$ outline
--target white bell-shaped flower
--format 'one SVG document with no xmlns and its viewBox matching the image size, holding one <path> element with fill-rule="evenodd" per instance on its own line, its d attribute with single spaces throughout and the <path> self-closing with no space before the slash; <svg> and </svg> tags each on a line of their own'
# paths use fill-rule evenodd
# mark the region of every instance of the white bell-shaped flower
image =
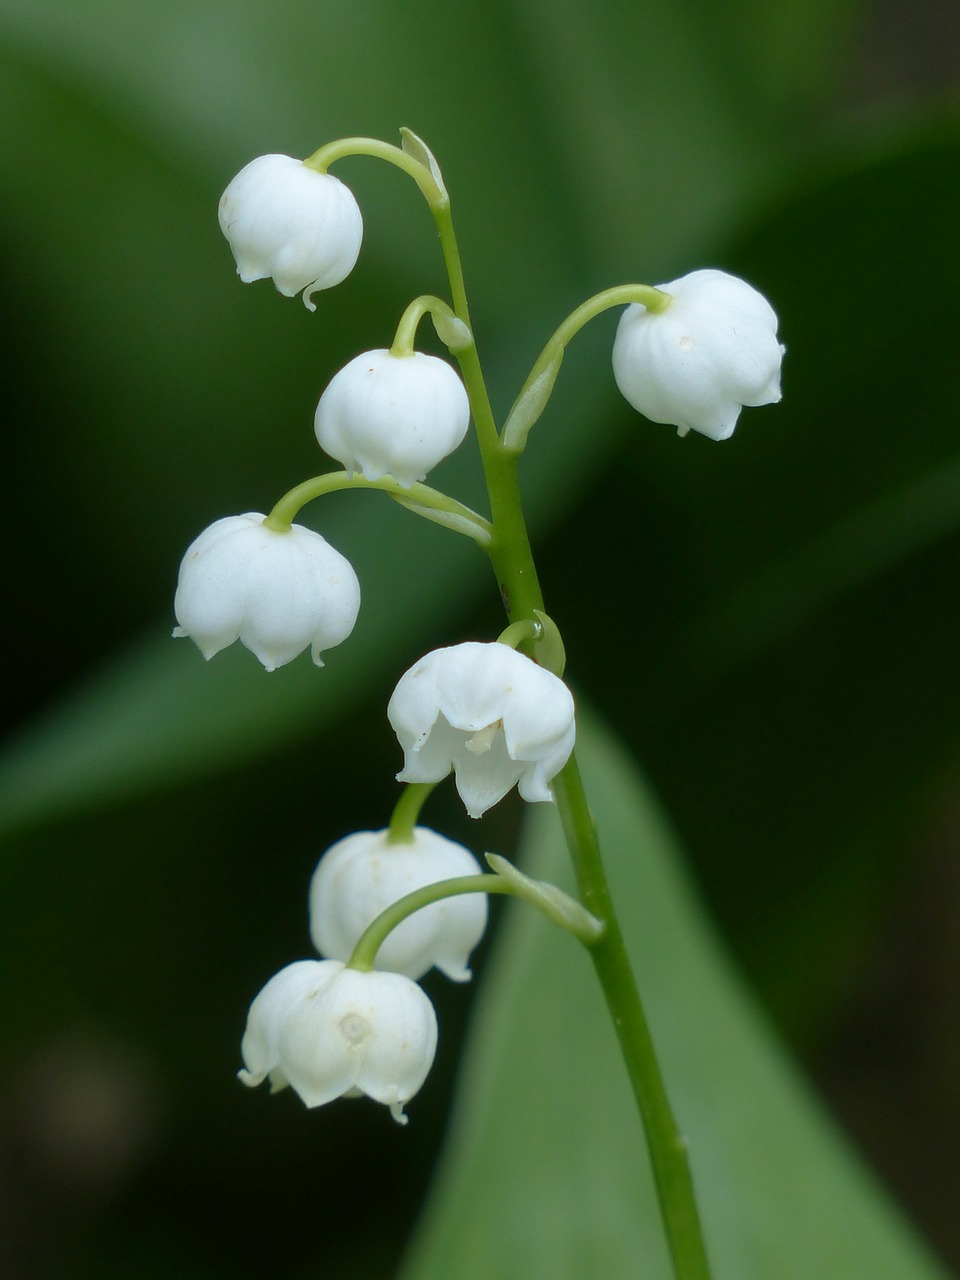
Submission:
<svg viewBox="0 0 960 1280">
<path fill-rule="evenodd" d="M 220 519 L 203 531 L 186 552 L 181 565 L 175 603 L 178 624 L 173 636 L 192 638 L 207 659 L 238 639 L 271 671 L 288 662 L 310 645 L 314 663 L 321 667 L 320 651 L 340 644 L 353 630 L 360 606 L 360 585 L 351 564 L 318 534 L 297 524 L 282 533 L 265 526 L 263 514 L 254 512 Z"/>
<path fill-rule="evenodd" d="M 457 788 L 470 816 L 479 817 L 516 785 L 525 801 L 549 801 L 553 798 L 549 783 L 570 757 L 575 739 L 574 703 L 567 686 L 556 676 L 505 644 L 469 642 L 430 652 L 401 677 L 386 710 L 404 753 L 404 769 L 396 777 L 404 782 L 436 782 L 455 770 Z"/>
<path fill-rule="evenodd" d="M 628 305 L 620 320 L 613 348 L 613 369 L 618 388 L 631 405 L 652 421 L 676 425 L 682 436 L 692 429 L 718 441 L 732 434 L 742 407 L 774 403 L 780 399 L 780 368 L 785 349 L 777 340 L 778 318 L 764 296 L 740 278 L 714 269 L 698 270 L 657 288 L 670 295 L 669 304 L 662 311 L 651 311 L 636 303 Z"/>
<path fill-rule="evenodd" d="M 365 972 L 349 969 L 338 960 L 300 961 L 275 974 L 252 1002 L 241 1046 L 244 1068 L 237 1074 L 244 1084 L 254 1088 L 269 1076 L 273 1092 L 290 1085 L 308 1108 L 318 1107 L 341 1096 L 366 1095 L 388 1106 L 395 1120 L 406 1123 L 403 1107 L 421 1088 L 435 1056 L 438 1026 L 432 1004 L 417 984 L 403 975 L 379 971 Z"/>
<path fill-rule="evenodd" d="M 412 891 L 448 878 L 481 874 L 482 868 L 467 848 L 419 825 L 408 842 L 390 843 L 387 831 L 361 831 L 338 841 L 323 855 L 310 882 L 309 901 L 311 938 L 321 955 L 347 961 L 362 933 L 382 911 Z M 418 979 L 434 965 L 454 981 L 468 981 L 471 975 L 466 961 L 482 936 L 487 920 L 487 895 L 479 893 L 446 898 L 418 910 L 391 931 L 377 952 L 376 967 Z"/>
<path fill-rule="evenodd" d="M 233 252 L 241 281 L 249 282 L 272 277 L 278 290 L 289 298 L 302 291 L 307 309 L 314 310 L 311 294 L 338 284 L 350 273 L 359 255 L 363 231 L 362 215 L 353 194 L 341 181 L 327 173 L 320 173 L 293 157 L 272 153 L 251 161 L 233 178 L 219 201 L 219 222 Z"/>
<path fill-rule="evenodd" d="M 461 443 L 469 427 L 469 400 L 460 377 L 448 363 L 434 356 L 416 352 L 398 356 L 383 348 L 360 354 L 335 375 L 321 397 L 315 413 L 315 432 L 322 448 L 351 472 L 360 471 L 368 481 L 391 475 L 405 488 L 420 480 Z"/>
</svg>

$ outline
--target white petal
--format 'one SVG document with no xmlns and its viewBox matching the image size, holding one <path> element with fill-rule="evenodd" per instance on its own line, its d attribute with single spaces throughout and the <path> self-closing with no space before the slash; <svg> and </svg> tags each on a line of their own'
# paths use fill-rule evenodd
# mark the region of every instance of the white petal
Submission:
<svg viewBox="0 0 960 1280">
<path fill-rule="evenodd" d="M 575 735 L 574 704 L 568 689 L 558 678 L 506 645 L 469 642 L 428 653 L 401 678 L 388 705 L 388 717 L 405 752 L 404 769 L 398 776 L 403 781 L 435 781 L 445 776 L 452 764 L 456 772 L 458 789 L 471 816 L 479 816 L 522 778 L 521 795 L 530 800 L 552 799 L 548 784 L 570 756 Z M 478 741 L 489 749 L 476 751 Z"/>
<path fill-rule="evenodd" d="M 323 961 L 300 961 L 287 966 L 271 978 L 251 1004 L 240 1052 L 245 1066 L 238 1074 L 243 1083 L 251 1087 L 259 1085 L 269 1074 L 275 1090 L 283 1086 L 274 1078 L 279 1061 L 278 1045 L 280 1029 L 293 1008 L 302 1000 L 312 995 L 327 983 L 336 971 Z"/>
<path fill-rule="evenodd" d="M 435 1054 L 437 1031 L 432 1005 L 416 984 L 401 975 L 381 972 L 363 973 L 344 968 L 334 961 L 325 961 L 340 970 L 314 999 L 303 1003 L 282 1025 L 279 1040 L 280 1066 L 290 1084 L 309 1108 L 319 1106 L 357 1089 L 390 1106 L 407 1102 L 423 1083 Z"/>
<path fill-rule="evenodd" d="M 309 293 L 338 284 L 352 269 L 359 253 L 363 231 L 362 216 L 352 193 L 333 175 L 319 173 L 291 157 L 277 154 L 258 157 L 237 174 L 220 198 L 219 223 L 234 253 L 239 275 L 244 283 L 272 276 L 279 291 L 289 297 L 303 291 L 309 307 Z"/>
<path fill-rule="evenodd" d="M 417 888 L 451 877 L 478 874 L 482 869 L 467 849 L 425 828 L 416 827 L 408 843 L 390 843 L 386 831 L 355 833 L 337 842 L 321 858 L 310 885 L 310 934 L 320 954 L 347 961 L 362 932 L 385 908 Z M 442 900 L 420 910 L 392 931 L 377 953 L 376 967 L 417 979 L 435 965 L 457 982 L 469 979 L 468 958 L 483 932 L 488 914 L 485 894 L 472 894 Z"/>
<path fill-rule="evenodd" d="M 370 481 L 390 474 L 405 488 L 415 483 L 462 442 L 469 424 L 469 401 L 460 378 L 446 361 L 420 353 L 397 357 L 382 348 L 359 355 L 336 374 L 321 397 L 315 415 L 315 431 L 321 447 L 349 471 L 359 471 Z"/>
<path fill-rule="evenodd" d="M 406 1103 L 421 1087 L 433 1062 L 437 1041 L 437 1024 L 432 1004 L 417 984 L 398 974 L 376 972 L 364 974 L 345 969 L 339 981 L 330 991 L 329 1007 L 336 1012 L 338 1024 L 352 1017 L 370 1021 L 372 1033 L 358 1050 L 358 1063 L 355 1084 L 368 1096 L 389 1106 Z"/>
<path fill-rule="evenodd" d="M 672 300 L 662 312 L 649 312 L 639 304 L 628 305 L 621 318 L 612 352 L 616 383 L 627 400 L 652 421 L 675 424 L 683 435 L 691 428 L 718 440 L 732 435 L 742 405 L 769 404 L 779 399 L 779 372 L 784 349 L 776 339 L 777 319 L 767 300 L 746 282 L 717 270 L 702 270 L 659 286 Z"/>
<path fill-rule="evenodd" d="M 474 818 L 479 818 L 490 808 L 501 800 L 519 781 L 525 771 L 525 765 L 512 759 L 508 754 L 502 729 L 498 729 L 489 752 L 479 756 L 468 749 L 465 740 L 454 758 L 457 790 L 469 815 Z"/>
<path fill-rule="evenodd" d="M 180 625 L 174 634 L 191 636 L 208 658 L 238 638 L 269 670 L 288 662 L 309 645 L 317 662 L 320 651 L 338 644 L 352 631 L 360 607 L 360 588 L 351 564 L 316 533 L 296 524 L 286 533 L 267 528 L 260 512 L 216 521 L 192 543 L 182 562 L 174 608 Z"/>
</svg>

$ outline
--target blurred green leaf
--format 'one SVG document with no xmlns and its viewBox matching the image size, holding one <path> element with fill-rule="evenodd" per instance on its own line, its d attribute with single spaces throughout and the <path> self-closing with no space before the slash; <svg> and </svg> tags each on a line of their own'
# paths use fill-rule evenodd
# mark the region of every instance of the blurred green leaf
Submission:
<svg viewBox="0 0 960 1280">
<path fill-rule="evenodd" d="M 680 869 L 677 848 L 642 780 L 604 731 L 583 718 L 579 751 L 613 886 L 674 1105 L 687 1138 L 716 1280 L 925 1280 L 945 1276 L 844 1144 L 777 1045 L 710 930 Z M 500 1276 L 666 1280 L 670 1274 L 640 1128 L 601 997 L 586 957 L 570 939 L 530 912 L 515 908 L 506 922 L 484 984 L 466 1054 L 454 1130 L 403 1280 L 477 1280 Z M 527 818 L 523 844 L 525 871 L 569 887 L 558 823 L 552 810 L 540 807 Z"/>
</svg>

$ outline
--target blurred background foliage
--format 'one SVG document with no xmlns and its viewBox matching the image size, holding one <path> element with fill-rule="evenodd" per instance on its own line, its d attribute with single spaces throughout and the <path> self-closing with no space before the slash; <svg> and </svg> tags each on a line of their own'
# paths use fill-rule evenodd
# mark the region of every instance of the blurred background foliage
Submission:
<svg viewBox="0 0 960 1280">
<path fill-rule="evenodd" d="M 307 951 L 304 890 L 317 854 L 345 831 L 386 821 L 398 759 L 382 710 L 400 670 L 427 647 L 499 630 L 493 585 L 472 550 L 370 495 L 330 498 L 309 515 L 361 574 L 365 604 L 355 636 L 317 674 L 305 657 L 267 679 L 248 653 L 229 650 L 207 667 L 190 645 L 168 640 L 175 569 L 187 542 L 216 516 L 268 506 L 286 487 L 324 467 L 310 432 L 311 409 L 331 374 L 359 350 L 385 344 L 411 295 L 444 288 L 430 221 L 409 181 L 360 159 L 339 166 L 364 208 L 367 236 L 358 269 L 310 315 L 264 286 L 240 289 L 214 216 L 220 190 L 246 160 L 268 150 L 304 155 L 335 136 L 417 129 L 440 157 L 453 197 L 479 338 L 501 413 L 554 325 L 588 293 L 625 279 L 661 280 L 705 264 L 744 274 L 775 301 L 788 350 L 782 406 L 747 413 L 729 445 L 685 439 L 636 418 L 616 394 L 608 363 L 613 321 L 597 323 L 567 354 L 556 404 L 534 434 L 523 469 L 550 608 L 566 635 L 571 678 L 641 764 L 685 849 L 684 863 L 736 963 L 848 1134 L 950 1266 L 960 1267 L 958 948 L 960 904 L 960 607 L 960 517 L 955 298 L 960 282 L 960 16 L 949 0 L 685 0 L 489 0 L 482 6 L 422 0 L 202 0 L 0 0 L 3 463 L 6 480 L 7 742 L 0 763 L 0 948 L 6 980 L 0 1043 L 0 1266 L 9 1277 L 392 1276 L 442 1142 L 468 997 L 431 983 L 443 1026 L 441 1058 L 403 1133 L 366 1103 L 304 1115 L 295 1100 L 252 1097 L 231 1083 L 246 1004 L 268 975 Z M 479 847 L 513 849 L 522 815 L 509 804 L 469 827 L 445 791 L 430 804 L 429 822 Z M 471 449 L 435 473 L 438 485 L 480 502 Z M 510 976 L 501 955 L 492 965 L 479 1036 Z M 541 1157 L 562 1161 L 562 1117 Z M 768 1260 L 762 1280 L 794 1276 Z"/>
</svg>

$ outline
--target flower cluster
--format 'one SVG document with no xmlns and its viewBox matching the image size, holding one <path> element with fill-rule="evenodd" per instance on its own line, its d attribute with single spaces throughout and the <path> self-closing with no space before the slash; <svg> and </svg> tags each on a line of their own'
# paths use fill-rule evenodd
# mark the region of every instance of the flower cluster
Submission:
<svg viewBox="0 0 960 1280">
<path fill-rule="evenodd" d="M 445 897 L 413 912 L 391 930 L 376 952 L 376 972 L 350 968 L 359 941 L 380 914 L 417 889 L 481 872 L 468 849 L 418 825 L 408 835 L 396 839 L 389 830 L 357 832 L 340 840 L 325 853 L 312 877 L 309 894 L 310 934 L 324 961 L 294 963 L 272 979 L 252 1004 L 242 1048 L 244 1084 L 256 1085 L 268 1077 L 275 1092 L 289 1083 L 310 1108 L 358 1091 L 389 1105 L 396 1119 L 423 1082 L 435 1050 L 436 1024 L 431 1005 L 415 982 L 434 967 L 456 982 L 469 980 L 468 959 L 484 932 L 488 910 L 483 896 Z M 561 680 L 504 644 L 470 642 L 429 653 L 400 679 L 387 711 L 406 755 L 400 780 L 439 782 L 452 771 L 468 813 L 477 818 L 516 785 L 527 801 L 551 801 L 550 783 L 571 755 L 575 734 L 573 699 Z"/>
<path fill-rule="evenodd" d="M 311 937 L 321 958 L 294 962 L 270 979 L 252 1003 L 241 1047 L 243 1083 L 293 1089 L 309 1108 L 361 1093 L 387 1105 L 398 1122 L 429 1071 L 437 1045 L 437 1016 L 418 982 L 434 967 L 457 983 L 470 979 L 469 960 L 486 927 L 487 907 L 478 862 L 467 849 L 401 815 L 402 800 L 388 830 L 356 832 L 336 842 L 319 861 L 308 892 Z M 462 443 L 469 426 L 472 402 L 458 373 L 443 359 L 412 350 L 418 322 L 431 313 L 439 336 L 458 357 L 474 343 L 465 310 L 427 295 L 410 304 L 391 347 L 363 352 L 340 369 L 321 395 L 313 418 L 317 442 L 345 471 L 297 486 L 269 515 L 254 512 L 219 519 L 195 538 L 182 561 L 175 601 L 176 635 L 191 637 L 207 659 L 238 639 L 270 672 L 309 648 L 314 661 L 350 636 L 359 615 L 360 586 L 351 564 L 317 532 L 290 521 L 305 501 L 330 487 L 379 486 L 413 510 L 495 545 L 500 529 L 419 482 Z M 535 600 L 497 642 L 467 642 L 429 652 L 399 679 L 386 711 L 404 756 L 398 780 L 426 790 L 451 774 L 468 814 L 477 819 L 515 788 L 526 802 L 551 802 L 555 781 L 571 757 L 576 733 L 573 698 L 555 670 L 562 670 L 562 641 L 545 638 L 546 617 Z M 719 271 L 704 269 L 658 287 L 630 286 L 598 295 L 569 321 L 633 298 L 620 319 L 612 354 L 615 381 L 628 401 L 648 418 L 723 440 L 733 432 L 741 408 L 778 400 L 781 359 L 776 315 L 750 284 Z M 272 154 L 253 160 L 230 182 L 220 201 L 219 219 L 243 282 L 272 278 L 278 290 L 314 309 L 313 294 L 343 281 L 358 260 L 363 219 L 351 191 L 324 169 L 325 148 L 308 161 Z M 571 326 L 547 347 L 516 407 L 516 428 L 493 442 L 501 461 L 520 452 L 551 391 Z M 400 167 L 413 167 L 426 198 L 443 200 L 445 189 L 430 151 L 415 138 Z M 536 641 L 545 666 L 519 649 Z"/>
<path fill-rule="evenodd" d="M 290 1085 L 308 1107 L 317 1107 L 341 1096 L 366 1095 L 388 1106 L 397 1122 L 405 1123 L 404 1105 L 418 1092 L 432 1064 L 438 1036 L 434 1007 L 416 981 L 434 966 L 458 982 L 470 978 L 467 960 L 483 934 L 487 918 L 486 901 L 482 894 L 445 899 L 416 911 L 391 932 L 377 952 L 374 971 L 349 966 L 358 941 L 382 911 L 412 891 L 455 876 L 478 874 L 481 868 L 467 849 L 425 828 L 415 827 L 406 840 L 391 840 L 389 831 L 358 832 L 339 841 L 322 856 L 311 881 L 309 897 L 311 936 L 323 959 L 293 962 L 271 978 L 252 1003 L 241 1045 L 241 1081 L 254 1088 L 268 1078 L 273 1093 Z"/>
</svg>

